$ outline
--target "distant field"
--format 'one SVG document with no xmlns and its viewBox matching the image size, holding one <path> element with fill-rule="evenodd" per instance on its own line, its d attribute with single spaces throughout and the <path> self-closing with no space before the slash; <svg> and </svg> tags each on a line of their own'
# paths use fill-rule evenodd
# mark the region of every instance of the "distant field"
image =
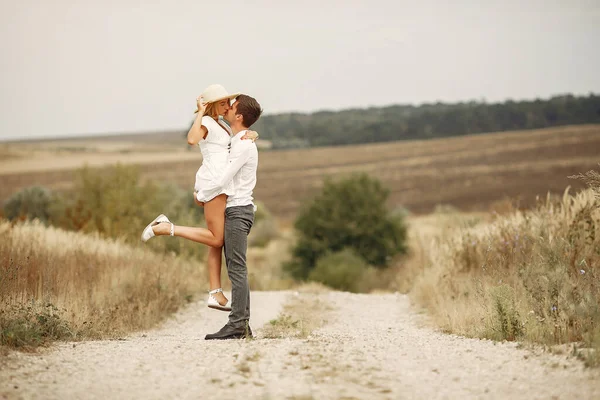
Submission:
<svg viewBox="0 0 600 400">
<path fill-rule="evenodd" d="M 449 204 L 466 211 L 489 210 L 490 204 L 506 198 L 520 198 L 523 205 L 531 205 L 538 194 L 544 196 L 549 191 L 560 194 L 569 184 L 575 190 L 584 186 L 566 176 L 597 168 L 600 161 L 600 125 L 585 125 L 526 131 L 506 132 L 421 141 L 404 141 L 352 146 L 261 152 L 256 199 L 265 203 L 274 214 L 285 219 L 293 218 L 299 206 L 318 191 L 325 176 L 338 176 L 357 171 L 364 171 L 380 178 L 391 189 L 390 206 L 403 206 L 416 213 L 429 213 L 439 204 Z M 174 182 L 186 189 L 192 189 L 195 175 L 201 159 L 198 150 L 188 151 L 182 135 L 180 144 L 170 135 L 164 146 L 149 135 L 147 141 L 143 136 L 115 139 L 108 137 L 82 140 L 37 142 L 34 146 L 24 143 L 4 144 L 0 146 L 0 201 L 20 189 L 33 184 L 40 184 L 51 188 L 66 189 L 72 184 L 73 169 L 87 162 L 95 167 L 117 162 L 141 164 L 144 177 Z"/>
</svg>

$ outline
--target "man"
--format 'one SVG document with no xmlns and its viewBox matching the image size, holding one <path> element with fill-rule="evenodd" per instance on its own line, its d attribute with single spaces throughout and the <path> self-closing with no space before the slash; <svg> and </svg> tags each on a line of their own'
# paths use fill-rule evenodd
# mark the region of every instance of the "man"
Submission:
<svg viewBox="0 0 600 400">
<path fill-rule="evenodd" d="M 225 214 L 224 247 L 228 275 L 232 285 L 232 308 L 228 322 L 222 329 L 215 333 L 206 335 L 205 340 L 222 339 L 232 339 L 252 337 L 252 333 L 249 326 L 250 312 L 250 299 L 246 263 L 247 237 L 253 224 L 255 207 L 252 196 L 255 185 L 258 162 L 258 153 L 256 145 L 250 140 L 240 140 L 245 133 L 258 119 L 263 112 L 259 104 L 253 97 L 241 95 L 236 98 L 224 117 L 229 124 L 234 135 L 232 139 L 228 165 L 219 182 L 220 187 L 224 187 L 233 179 L 236 194 L 228 197 Z"/>
</svg>

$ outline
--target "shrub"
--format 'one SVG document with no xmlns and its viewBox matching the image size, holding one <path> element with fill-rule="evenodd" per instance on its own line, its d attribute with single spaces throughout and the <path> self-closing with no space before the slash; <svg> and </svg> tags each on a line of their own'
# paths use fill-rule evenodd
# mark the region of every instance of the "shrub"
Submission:
<svg viewBox="0 0 600 400">
<path fill-rule="evenodd" d="M 264 247 L 268 245 L 270 241 L 278 237 L 279 234 L 276 220 L 265 206 L 263 203 L 257 202 L 257 210 L 254 217 L 254 223 L 248 238 L 248 245 L 251 247 Z"/>
<path fill-rule="evenodd" d="M 309 280 L 322 283 L 332 288 L 345 291 L 355 292 L 362 292 L 367 286 L 364 278 L 367 276 L 368 267 L 364 260 L 351 249 L 345 249 L 339 252 L 327 254 L 318 260 L 315 267 L 309 274 Z"/>
<path fill-rule="evenodd" d="M 264 220 L 261 220 L 257 223 L 254 224 L 248 237 L 248 245 L 251 247 L 265 247 L 274 239 L 278 237 L 279 233 L 278 234 L 277 224 L 274 219 L 268 219 Z"/>
<path fill-rule="evenodd" d="M 257 201 L 256 203 L 255 201 L 256 207 L 256 211 L 254 217 L 254 224 L 258 224 L 257 223 L 262 221 L 263 220 L 269 220 L 273 219 L 273 217 L 271 213 L 268 209 L 264 204 L 264 203 Z"/>
<path fill-rule="evenodd" d="M 186 192 L 171 183 L 159 184 L 155 182 L 141 182 L 139 168 L 135 166 L 116 165 L 108 168 L 100 169 L 82 168 L 76 172 L 76 181 L 73 189 L 69 196 L 70 200 L 64 208 L 63 216 L 57 225 L 67 229 L 88 232 L 98 232 L 105 237 L 120 238 L 129 243 L 138 243 L 142 229 L 160 213 L 166 214 L 175 224 L 191 226 L 203 226 L 203 208 L 196 206 L 191 192 Z M 206 254 L 205 246 L 191 242 L 167 237 L 160 240 L 151 241 L 148 245 L 155 250 L 200 257 Z"/>
<path fill-rule="evenodd" d="M 33 186 L 24 189 L 16 193 L 7 200 L 4 207 L 4 214 L 8 220 L 20 219 L 22 220 L 29 219 L 38 219 L 44 223 L 49 223 L 52 215 L 52 206 L 56 198 L 49 189 L 39 186 Z"/>
<path fill-rule="evenodd" d="M 380 268 L 386 267 L 389 260 L 395 255 L 406 252 L 406 229 L 402 213 L 391 214 L 386 208 L 386 201 L 390 193 L 379 181 L 364 174 L 355 174 L 336 182 L 329 179 L 325 181 L 322 191 L 299 214 L 295 222 L 298 239 L 293 252 L 293 260 L 285 267 L 296 278 L 306 279 L 320 257 L 329 252 L 338 252 L 345 248 L 351 248 L 369 264 Z"/>
<path fill-rule="evenodd" d="M 110 237 L 123 237 L 127 240 L 131 240 L 151 215 L 148 209 L 155 208 L 156 203 L 164 203 L 162 194 L 154 183 L 140 184 L 138 167 L 117 165 L 106 169 L 93 169 L 86 167 L 77 171 L 74 190 L 72 198 L 73 202 L 67 213 L 73 228 L 87 232 L 97 232 Z"/>
</svg>

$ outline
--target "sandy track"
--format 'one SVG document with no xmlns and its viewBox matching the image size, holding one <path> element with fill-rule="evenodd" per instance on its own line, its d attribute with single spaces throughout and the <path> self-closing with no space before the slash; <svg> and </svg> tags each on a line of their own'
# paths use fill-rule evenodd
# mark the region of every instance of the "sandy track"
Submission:
<svg viewBox="0 0 600 400">
<path fill-rule="evenodd" d="M 196 303 L 156 330 L 135 334 L 122 340 L 64 344 L 38 355 L 12 353 L 0 372 L 0 398 L 73 399 L 130 398 L 161 399 L 172 398 L 195 399 L 213 398 L 310 399 L 368 398 L 374 399 L 433 398 L 589 399 L 600 398 L 600 372 L 585 370 L 581 363 L 565 356 L 535 353 L 518 348 L 516 344 L 495 344 L 489 341 L 462 338 L 436 332 L 422 325 L 422 317 L 413 311 L 405 295 L 361 295 L 333 292 L 316 295 L 287 292 L 255 292 L 252 296 L 253 316 L 252 325 L 258 336 L 257 340 L 214 342 L 203 340 L 204 334 L 219 329 L 227 314 L 207 309 L 202 303 Z M 327 322 L 305 339 L 263 339 L 259 327 L 277 316 L 285 302 L 294 300 L 298 296 L 317 296 L 332 306 L 325 316 Z"/>
</svg>

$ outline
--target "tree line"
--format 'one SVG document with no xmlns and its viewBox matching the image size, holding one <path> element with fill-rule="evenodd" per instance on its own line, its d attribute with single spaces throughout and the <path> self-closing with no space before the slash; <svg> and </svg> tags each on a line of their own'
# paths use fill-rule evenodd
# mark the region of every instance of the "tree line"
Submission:
<svg viewBox="0 0 600 400">
<path fill-rule="evenodd" d="M 260 132 L 261 138 L 273 141 L 273 148 L 289 148 L 355 144 L 404 140 L 426 139 L 479 133 L 540 128 L 576 124 L 600 123 L 600 96 L 591 93 L 587 96 L 562 95 L 543 100 L 539 99 L 528 101 L 506 101 L 502 103 L 492 103 L 473 101 L 449 104 L 440 102 L 432 104 L 412 105 L 396 105 L 336 111 L 322 111 L 311 113 L 286 113 L 263 116 L 253 128 Z"/>
</svg>

